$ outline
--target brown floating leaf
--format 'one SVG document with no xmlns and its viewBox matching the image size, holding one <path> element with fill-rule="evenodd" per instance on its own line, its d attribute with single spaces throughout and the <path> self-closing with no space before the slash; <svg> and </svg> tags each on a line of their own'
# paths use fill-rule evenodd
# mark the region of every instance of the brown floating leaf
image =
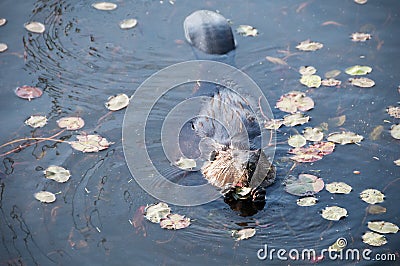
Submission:
<svg viewBox="0 0 400 266">
<path fill-rule="evenodd" d="M 32 116 L 26 120 L 25 123 L 25 124 L 30 126 L 34 128 L 39 128 L 45 126 L 47 124 L 47 120 L 46 116 Z"/>
<path fill-rule="evenodd" d="M 189 226 L 190 224 L 190 218 L 188 218 L 182 215 L 176 214 L 171 214 L 171 213 L 166 216 L 166 217 L 161 219 L 160 224 L 161 228 L 170 229 L 176 230 L 185 228 Z"/>
<path fill-rule="evenodd" d="M 342 145 L 354 143 L 358 143 L 362 141 L 364 136 L 358 135 L 355 133 L 348 131 L 347 132 L 343 131 L 344 132 L 338 132 L 332 133 L 328 136 L 327 140 L 332 142 L 337 143 Z"/>
<path fill-rule="evenodd" d="M 369 205 L 367 208 L 367 212 L 370 214 L 377 214 L 386 213 L 386 208 L 378 205 Z"/>
<path fill-rule="evenodd" d="M 315 51 L 320 49 L 324 46 L 323 45 L 322 43 L 314 42 L 309 41 L 311 40 L 307 40 L 300 43 L 300 44 L 296 46 L 297 49 L 303 51 Z"/>
<path fill-rule="evenodd" d="M 266 60 L 267 60 L 274 64 L 283 65 L 287 65 L 287 63 L 282 59 L 274 57 L 268 56 L 266 56 Z"/>
<path fill-rule="evenodd" d="M 399 227 L 398 226 L 392 223 L 384 221 L 376 221 L 374 222 L 368 222 L 368 228 L 371 230 L 376 232 L 385 234 L 390 233 L 397 233 L 399 229 Z"/>
<path fill-rule="evenodd" d="M 301 125 L 308 122 L 310 118 L 310 117 L 305 115 L 301 113 L 297 113 L 293 114 L 284 116 L 283 123 L 285 126 L 289 126 L 292 127 L 297 125 Z"/>
<path fill-rule="evenodd" d="M 330 78 L 329 79 L 325 79 L 321 81 L 321 85 L 328 87 L 340 86 L 341 85 L 341 81 L 336 79 Z"/>
<path fill-rule="evenodd" d="M 346 217 L 347 215 L 347 210 L 344 208 L 343 208 L 336 206 L 330 206 L 332 207 L 327 207 L 323 210 L 322 211 L 322 217 L 327 220 L 336 221 L 340 220 L 342 217 Z"/>
<path fill-rule="evenodd" d="M 329 184 L 326 184 L 326 190 L 330 192 L 331 193 L 344 194 L 348 194 L 351 192 L 352 188 L 352 187 L 347 184 L 343 182 L 333 182 Z"/>
<path fill-rule="evenodd" d="M 34 197 L 38 200 L 44 203 L 51 203 L 55 201 L 56 199 L 55 193 L 54 195 L 53 193 L 46 191 L 42 191 L 34 194 Z"/>
<path fill-rule="evenodd" d="M 56 121 L 58 126 L 61 128 L 65 128 L 68 130 L 77 130 L 83 127 L 85 123 L 83 119 L 79 117 L 65 117 Z"/>
<path fill-rule="evenodd" d="M 362 236 L 363 242 L 372 246 L 381 246 L 387 243 L 385 236 L 377 233 L 368 231 Z"/>
<path fill-rule="evenodd" d="M 374 204 L 383 202 L 385 197 L 383 193 L 378 190 L 374 189 L 366 189 L 360 193 L 360 198 L 364 201 L 370 204 Z"/>
<path fill-rule="evenodd" d="M 65 169 L 65 168 L 58 166 L 49 166 L 44 172 L 46 178 L 49 179 L 56 181 L 56 182 L 63 183 L 69 180 L 70 176 L 71 176 L 70 171 Z"/>
<path fill-rule="evenodd" d="M 107 139 L 102 137 L 98 135 L 78 135 L 77 137 L 78 141 L 71 141 L 70 143 L 72 147 L 73 148 L 80 151 L 85 152 L 97 152 L 108 148 L 113 142 L 108 142 Z"/>
<path fill-rule="evenodd" d="M 302 84 L 310 88 L 319 88 L 322 83 L 321 77 L 317 75 L 305 75 L 301 77 L 300 82 Z"/>
<path fill-rule="evenodd" d="M 39 34 L 44 32 L 45 31 L 45 27 L 42 23 L 38 22 L 29 22 L 24 25 L 25 29 L 31 32 L 35 33 L 39 33 Z"/>
<path fill-rule="evenodd" d="M 350 78 L 349 81 L 353 86 L 355 86 L 363 88 L 369 88 L 374 86 L 375 84 L 376 83 L 372 80 L 368 78 L 364 77 L 359 77 L 361 78 Z"/>
<path fill-rule="evenodd" d="M 324 188 L 324 183 L 322 179 L 317 177 L 317 176 L 309 174 L 301 174 L 296 178 L 292 176 L 285 180 L 285 191 L 293 195 L 299 196 L 303 196 L 314 195 L 314 194 L 319 192 L 320 191 Z"/>
<path fill-rule="evenodd" d="M 323 158 L 323 156 L 327 155 L 333 152 L 335 147 L 335 144 L 331 142 L 321 142 L 316 144 L 305 147 L 296 148 L 289 150 L 289 153 L 296 154 L 290 158 L 298 162 L 314 162 L 319 160 Z"/>
<path fill-rule="evenodd" d="M 371 39 L 371 35 L 367 33 L 355 32 L 357 33 L 353 33 L 351 36 L 353 42 L 365 42 L 367 40 Z"/>
<path fill-rule="evenodd" d="M 25 86 L 17 87 L 15 91 L 15 92 L 17 96 L 21 98 L 30 100 L 36 98 L 40 97 L 43 93 L 41 89 L 40 88 L 24 85 Z"/>
<path fill-rule="evenodd" d="M 118 6 L 114 3 L 106 2 L 100 2 L 92 4 L 92 8 L 93 7 L 98 10 L 106 11 L 110 11 L 116 9 L 117 7 Z"/>
<path fill-rule="evenodd" d="M 315 205 L 318 201 L 318 199 L 312 196 L 307 197 L 301 198 L 297 200 L 297 205 L 300 206 L 306 207 L 307 206 L 311 206 Z"/>
<path fill-rule="evenodd" d="M 390 132 L 392 137 L 396 139 L 400 139 L 400 124 L 395 124 L 397 125 L 393 125 L 391 128 Z"/>
<path fill-rule="evenodd" d="M 298 91 L 292 91 L 290 92 L 285 94 L 281 96 L 279 100 L 277 102 L 276 107 L 282 111 L 290 113 L 295 113 L 298 111 L 307 111 L 313 108 L 314 108 L 314 102 L 311 98 L 306 96 L 305 93 Z"/>
<path fill-rule="evenodd" d="M 257 231 L 253 228 L 244 228 L 246 229 L 236 230 L 232 230 L 232 237 L 236 240 L 234 241 L 238 241 L 250 238 L 254 236 L 256 232 Z"/>
<path fill-rule="evenodd" d="M 299 70 L 299 73 L 304 76 L 305 75 L 311 75 L 315 74 L 317 70 L 312 66 L 301 66 Z"/>
<path fill-rule="evenodd" d="M 8 46 L 4 43 L 0 43 L 0 53 L 1 53 L 7 50 L 8 48 Z"/>
<path fill-rule="evenodd" d="M 389 106 L 386 110 L 389 115 L 395 118 L 400 118 L 400 107 L 397 107 Z"/>
<path fill-rule="evenodd" d="M 237 29 L 236 30 L 237 33 L 244 36 L 253 36 L 253 37 L 258 35 L 258 30 L 255 28 L 249 25 L 239 25 Z"/>
</svg>

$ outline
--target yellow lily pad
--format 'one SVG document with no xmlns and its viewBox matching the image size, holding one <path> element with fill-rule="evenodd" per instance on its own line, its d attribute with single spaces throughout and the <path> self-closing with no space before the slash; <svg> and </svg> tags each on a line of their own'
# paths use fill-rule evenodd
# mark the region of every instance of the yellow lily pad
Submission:
<svg viewBox="0 0 400 266">
<path fill-rule="evenodd" d="M 321 128 L 317 127 L 316 128 L 306 127 L 303 131 L 303 135 L 306 140 L 317 142 L 322 140 L 324 135 Z"/>
<path fill-rule="evenodd" d="M 271 119 L 270 121 L 266 121 L 264 125 L 265 128 L 271 130 L 276 130 L 282 126 L 283 124 L 283 120 L 281 119 Z"/>
<path fill-rule="evenodd" d="M 105 104 L 106 108 L 112 111 L 115 111 L 120 110 L 128 106 L 129 102 L 130 101 L 128 96 L 125 94 L 116 94 L 118 95 L 110 96 Z"/>
<path fill-rule="evenodd" d="M 297 200 L 297 205 L 300 206 L 311 206 L 315 205 L 318 201 L 318 199 L 312 196 L 307 197 L 301 198 Z"/>
<path fill-rule="evenodd" d="M 300 80 L 300 83 L 310 88 L 319 88 L 322 82 L 321 77 L 317 75 L 305 75 L 307 76 L 302 76 Z"/>
<path fill-rule="evenodd" d="M 288 140 L 288 144 L 292 147 L 301 147 L 305 145 L 306 144 L 306 140 L 303 136 L 299 135 L 295 135 L 291 136 Z"/>
<path fill-rule="evenodd" d="M 372 70 L 372 68 L 368 66 L 355 65 L 355 66 L 350 67 L 345 70 L 346 73 L 350 75 L 365 75 L 371 72 Z"/>
<path fill-rule="evenodd" d="M 360 193 L 360 198 L 364 201 L 370 204 L 374 204 L 383 202 L 384 200 L 385 195 L 381 192 L 379 190 L 373 189 L 366 189 Z"/>
<path fill-rule="evenodd" d="M 69 180 L 70 176 L 71 176 L 70 171 L 62 167 L 58 166 L 49 166 L 44 172 L 46 178 L 49 179 L 53 180 L 60 183 L 63 183 Z"/>
<path fill-rule="evenodd" d="M 170 214 L 171 210 L 169 206 L 165 203 L 163 202 L 159 202 L 159 203 L 146 206 L 144 214 L 146 219 L 154 223 L 160 223 L 161 219 L 165 218 Z"/>
<path fill-rule="evenodd" d="M 372 222 L 368 222 L 368 227 L 369 229 L 378 233 L 384 233 L 382 234 L 391 233 L 397 233 L 399 229 L 399 227 L 395 224 L 389 222 L 383 221 L 376 221 Z"/>
<path fill-rule="evenodd" d="M 358 143 L 362 141 L 363 140 L 363 136 L 357 134 L 349 131 L 345 132 L 338 132 L 332 133 L 328 136 L 327 140 L 332 142 L 337 143 L 342 145 L 354 143 Z"/>
<path fill-rule="evenodd" d="M 56 199 L 56 198 L 55 194 L 47 191 L 41 191 L 34 194 L 34 197 L 41 202 L 46 203 L 51 203 L 55 201 Z"/>
<path fill-rule="evenodd" d="M 391 128 L 390 132 L 392 137 L 396 139 L 400 139 L 400 124 L 395 124 L 397 125 L 393 125 Z"/>
<path fill-rule="evenodd" d="M 374 246 L 381 246 L 387 243 L 385 236 L 377 233 L 368 231 L 362 236 L 363 242 L 369 245 Z"/>
<path fill-rule="evenodd" d="M 351 192 L 352 188 L 352 187 L 347 184 L 343 182 L 333 182 L 329 184 L 326 184 L 326 190 L 330 192 L 331 193 L 344 194 L 348 194 Z"/>
<path fill-rule="evenodd" d="M 347 216 L 347 210 L 343 208 L 336 206 L 330 206 L 332 207 L 327 207 L 323 210 L 322 211 L 322 217 L 327 220 L 337 221 L 341 219 L 342 218 Z"/>
<path fill-rule="evenodd" d="M 312 75 L 316 73 L 317 72 L 316 68 L 315 68 L 312 66 L 301 66 L 299 70 L 299 72 L 302 76 L 307 75 Z"/>
<path fill-rule="evenodd" d="M 244 228 L 246 229 L 236 230 L 232 230 L 232 237 L 236 240 L 234 241 L 238 241 L 250 238 L 254 236 L 256 232 L 257 231 L 253 228 Z"/>
<path fill-rule="evenodd" d="M 306 123 L 309 121 L 310 117 L 305 115 L 301 113 L 297 113 L 293 114 L 284 116 L 283 123 L 285 126 L 289 126 L 292 127 L 297 125 L 301 125 Z"/>
<path fill-rule="evenodd" d="M 32 116 L 26 120 L 25 123 L 25 124 L 34 128 L 39 128 L 45 126 L 47 124 L 47 120 L 46 116 Z"/>
</svg>

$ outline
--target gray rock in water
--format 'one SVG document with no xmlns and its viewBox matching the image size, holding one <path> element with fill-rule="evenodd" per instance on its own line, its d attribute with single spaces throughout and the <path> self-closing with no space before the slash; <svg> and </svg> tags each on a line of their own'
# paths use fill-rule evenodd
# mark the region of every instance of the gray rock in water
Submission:
<svg viewBox="0 0 400 266">
<path fill-rule="evenodd" d="M 235 48 L 235 43 L 231 27 L 225 17 L 215 12 L 207 10 L 198 10 L 189 15 L 184 22 L 184 27 L 185 37 L 187 41 L 198 49 L 209 54 L 224 54 L 229 52 Z"/>
</svg>

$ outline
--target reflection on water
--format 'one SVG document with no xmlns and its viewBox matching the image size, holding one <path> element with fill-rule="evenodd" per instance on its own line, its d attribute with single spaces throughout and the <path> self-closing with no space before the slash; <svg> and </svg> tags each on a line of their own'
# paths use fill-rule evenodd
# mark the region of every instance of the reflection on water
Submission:
<svg viewBox="0 0 400 266">
<path fill-rule="evenodd" d="M 400 25 L 397 1 L 371 1 L 361 6 L 350 1 L 340 2 L 257 1 L 253 2 L 233 1 L 217 2 L 176 1 L 173 5 L 165 1 L 118 1 L 119 8 L 111 12 L 96 11 L 86 1 L 31 1 L 20 3 L 4 0 L 0 4 L 1 16 L 9 20 L 0 30 L 0 39 L 9 45 L 9 50 L 0 54 L 1 114 L 3 124 L 1 128 L 1 143 L 29 136 L 49 136 L 58 132 L 55 121 L 65 115 L 80 115 L 86 120 L 85 132 L 97 132 L 116 143 L 107 150 L 96 154 L 84 154 L 74 151 L 67 145 L 43 142 L 2 158 L 0 173 L 0 227 L 2 238 L 0 246 L 1 265 L 42 265 L 79 263 L 85 265 L 124 264 L 139 261 L 157 265 L 220 263 L 231 265 L 254 264 L 263 265 L 271 261 L 258 261 L 256 252 L 266 243 L 272 248 L 314 248 L 321 251 L 341 237 L 347 238 L 349 248 L 371 248 L 374 253 L 398 252 L 399 237 L 387 234 L 388 244 L 374 249 L 360 241 L 368 220 L 383 220 L 400 224 L 397 203 L 399 199 L 399 168 L 392 163 L 399 158 L 399 143 L 389 135 L 390 123 L 399 123 L 385 113 L 385 108 L 398 102 L 399 69 L 398 54 L 399 39 L 396 33 Z M 267 190 L 267 203 L 264 209 L 251 217 L 241 217 L 220 199 L 205 205 L 194 207 L 173 206 L 174 211 L 193 218 L 192 226 L 181 231 L 167 231 L 140 219 L 141 207 L 157 201 L 142 190 L 132 178 L 124 160 L 121 139 L 123 112 L 109 113 L 103 106 L 108 96 L 121 92 L 131 95 L 144 79 L 170 64 L 201 57 L 227 61 L 242 69 L 257 82 L 273 107 L 279 96 L 292 90 L 306 90 L 299 82 L 298 67 L 312 64 L 321 76 L 329 70 L 360 64 L 372 66 L 374 70 L 369 76 L 378 84 L 372 89 L 361 89 L 347 85 L 345 73 L 339 76 L 343 85 L 339 88 L 309 89 L 306 94 L 314 99 L 316 107 L 307 113 L 313 118 L 308 126 L 317 126 L 333 117 L 346 114 L 346 122 L 342 127 L 330 127 L 329 132 L 348 130 L 363 135 L 366 139 L 358 146 L 337 146 L 335 152 L 312 164 L 301 164 L 292 169 L 293 163 L 287 159 L 288 146 L 284 143 L 289 136 L 302 131 L 303 127 L 280 129 L 277 136 L 278 145 L 275 157 L 278 181 Z M 219 11 L 236 25 L 247 24 L 255 26 L 261 34 L 254 39 L 235 35 L 238 43 L 234 56 L 209 57 L 196 52 L 184 41 L 182 23 L 186 15 L 203 8 Z M 315 174 L 323 178 L 325 182 L 344 181 L 354 188 L 349 195 L 330 194 L 325 190 L 318 193 L 319 204 L 302 209 L 295 204 L 297 198 L 284 192 L 282 182 L 288 174 L 296 175 L 303 172 Z M 386 194 L 386 200 L 381 205 L 387 208 L 387 213 L 371 216 L 364 210 L 367 206 L 357 195 L 366 188 L 377 188 Z M 63 185 L 44 179 L 42 172 L 50 164 L 61 165 L 72 172 L 71 180 Z M 25 84 L 41 87 L 45 94 L 29 103 L 14 96 L 13 88 Z M 320 209 L 334 204 L 348 209 L 348 217 L 338 222 L 326 221 L 320 217 Z M 45 128 L 31 130 L 21 124 L 31 114 L 47 115 L 50 122 Z M 324 49 L 314 53 L 300 53 L 293 47 L 307 38 L 324 43 Z M 43 189 L 60 192 L 54 204 L 42 204 L 33 199 L 33 193 Z M 256 235 L 251 239 L 235 243 L 229 231 L 246 227 L 256 228 Z M 30 20 L 43 21 L 47 29 L 43 35 L 27 33 L 21 25 Z M 374 38 L 364 43 L 352 43 L 348 36 L 355 31 L 370 32 Z M 123 31 L 118 28 L 118 22 L 132 16 L 140 22 L 134 30 Z M 263 59 L 267 56 L 286 58 L 289 66 L 275 65 Z M 370 139 L 369 134 L 380 124 L 385 129 L 377 140 Z M 75 139 L 76 132 L 63 134 L 66 140 Z M 321 26 L 325 21 L 334 21 L 341 25 Z M 285 114 L 275 108 L 274 115 L 280 118 Z M 353 175 L 354 170 L 360 171 L 361 175 Z M 163 102 L 169 104 L 167 95 Z"/>
</svg>

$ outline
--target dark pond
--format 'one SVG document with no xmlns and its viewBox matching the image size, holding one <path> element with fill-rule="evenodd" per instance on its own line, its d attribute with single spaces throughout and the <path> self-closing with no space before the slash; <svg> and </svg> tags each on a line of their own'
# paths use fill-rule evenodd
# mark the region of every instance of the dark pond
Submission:
<svg viewBox="0 0 400 266">
<path fill-rule="evenodd" d="M 400 242 L 398 234 L 386 234 L 388 243 L 380 247 L 373 247 L 363 243 L 361 237 L 368 230 L 367 221 L 382 220 L 400 225 L 399 207 L 400 171 L 393 161 L 400 158 L 400 142 L 390 135 L 390 126 L 400 122 L 385 112 L 386 107 L 399 105 L 400 3 L 396 0 L 369 1 L 363 6 L 350 1 L 173 1 L 117 1 L 118 7 L 115 11 L 98 11 L 91 7 L 92 1 L 49 0 L 45 1 L 21 1 L 1 0 L 0 15 L 9 21 L 0 28 L 0 42 L 8 44 L 8 50 L 0 54 L 0 86 L 1 144 L 24 137 L 48 137 L 60 131 L 55 121 L 64 116 L 77 115 L 85 118 L 84 132 L 100 134 L 115 143 L 107 150 L 96 153 L 80 153 L 64 143 L 40 142 L 21 151 L 2 156 L 0 171 L 0 265 L 181 265 L 220 265 L 313 264 L 311 260 L 295 261 L 279 261 L 275 255 L 273 260 L 258 260 L 257 251 L 267 243 L 269 249 L 314 249 L 318 252 L 334 243 L 340 237 L 347 238 L 347 248 L 361 250 L 372 249 L 371 258 L 378 254 L 394 254 L 398 262 Z M 143 81 L 156 72 L 170 65 L 194 59 L 206 59 L 222 61 L 241 69 L 257 83 L 273 107 L 281 95 L 293 90 L 305 91 L 315 102 L 315 108 L 306 113 L 312 117 L 308 124 L 291 128 L 281 128 L 277 133 L 277 145 L 274 162 L 277 167 L 277 181 L 267 192 L 267 203 L 264 209 L 252 216 L 243 217 L 228 207 L 221 198 L 206 204 L 190 207 L 172 206 L 174 212 L 184 214 L 193 219 L 190 228 L 170 232 L 139 218 L 141 207 L 158 201 L 142 189 L 134 180 L 125 161 L 121 137 L 124 111 L 110 113 L 103 105 L 109 96 L 119 93 L 133 94 Z M 250 24 L 260 31 L 256 38 L 235 35 L 237 49 L 227 56 L 207 56 L 193 49 L 184 40 L 182 24 L 185 17 L 196 9 L 217 10 L 234 23 L 233 28 L 241 24 Z M 289 158 L 287 138 L 307 126 L 315 126 L 341 115 L 346 115 L 346 122 L 340 128 L 330 124 L 328 132 L 347 130 L 365 136 L 360 145 L 338 145 L 333 153 L 314 163 L 293 164 Z M 344 181 L 354 189 L 349 195 L 331 194 L 324 190 L 316 194 L 320 202 L 310 207 L 299 207 L 296 203 L 297 197 L 284 192 L 283 180 L 290 174 L 296 176 L 301 173 L 316 174 L 326 182 Z M 299 83 L 299 67 L 309 65 L 316 67 L 320 76 L 332 69 L 340 69 L 342 86 L 308 89 Z M 357 64 L 372 66 L 373 72 L 367 75 L 377 83 L 372 89 L 361 89 L 348 84 L 344 69 Z M 386 213 L 374 215 L 365 212 L 368 204 L 360 200 L 359 193 L 368 188 L 376 188 L 385 194 Z M 42 171 L 50 165 L 60 165 L 70 170 L 73 177 L 66 183 L 61 184 L 44 178 Z M 15 96 L 13 89 L 24 84 L 40 87 L 44 90 L 43 97 L 28 102 Z M 334 205 L 347 208 L 348 217 L 336 222 L 323 219 L 320 214 L 322 208 Z M 162 112 L 156 111 L 173 107 L 181 96 L 178 89 L 176 94 L 165 94 L 151 114 L 155 122 Z M 46 115 L 50 122 L 45 127 L 34 130 L 22 123 L 32 114 Z M 324 49 L 310 53 L 297 51 L 295 46 L 306 38 L 323 43 Z M 155 123 L 145 144 L 156 148 L 150 153 L 157 162 L 160 124 Z M 257 228 L 254 238 L 237 242 L 230 235 L 231 229 Z M 33 194 L 41 190 L 59 192 L 56 203 L 44 204 L 34 199 Z M 45 23 L 46 31 L 42 34 L 28 33 L 22 25 L 30 20 Z M 364 43 L 351 42 L 349 35 L 356 31 L 372 33 L 372 39 Z M 138 26 L 130 30 L 119 30 L 118 22 L 131 16 L 139 20 Z M 265 60 L 266 56 L 286 58 L 287 66 L 278 65 Z M 63 140 L 74 140 L 78 132 L 70 131 L 61 134 Z M 384 131 L 376 138 L 370 138 L 371 131 L 382 124 Z M 325 255 L 324 262 L 357 264 L 357 260 L 341 262 L 331 260 Z M 272 107 L 275 118 L 282 118 L 285 114 Z M 10 145 L 1 149 L 2 154 L 17 146 Z M 377 263 L 363 260 L 360 265 Z M 354 170 L 360 171 L 359 175 L 352 174 Z"/>
</svg>

